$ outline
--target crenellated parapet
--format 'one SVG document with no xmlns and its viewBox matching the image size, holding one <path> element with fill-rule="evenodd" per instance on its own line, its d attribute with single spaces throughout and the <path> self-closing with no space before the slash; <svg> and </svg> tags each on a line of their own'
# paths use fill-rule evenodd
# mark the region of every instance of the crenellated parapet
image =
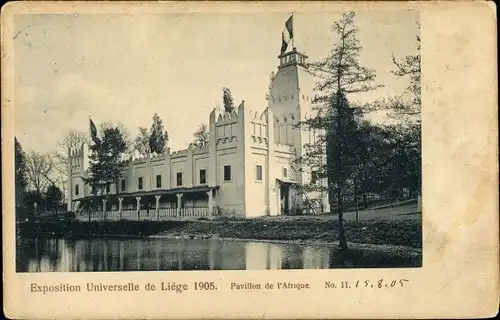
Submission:
<svg viewBox="0 0 500 320">
<path fill-rule="evenodd" d="M 86 153 L 87 155 L 86 148 L 87 147 L 85 143 L 84 143 L 78 148 L 68 148 L 68 159 L 70 168 L 72 173 L 78 173 L 82 172 L 86 169 L 85 167 Z"/>
<path fill-rule="evenodd" d="M 204 154 L 209 152 L 209 147 L 204 147 L 194 146 L 193 144 L 193 155 L 195 155 Z"/>
<path fill-rule="evenodd" d="M 183 157 L 187 156 L 188 152 L 188 149 L 185 149 L 181 150 L 173 151 L 170 155 L 171 158 L 176 158 Z"/>
<path fill-rule="evenodd" d="M 239 141 L 243 141 L 243 137 L 239 137 L 242 128 L 244 124 L 243 123 L 245 118 L 243 113 L 244 111 L 244 102 L 243 100 L 239 107 L 231 112 L 222 113 L 217 116 L 217 121 L 215 121 L 215 144 L 218 145 L 230 144 L 234 144 Z M 218 146 L 224 148 L 229 146 Z"/>
<path fill-rule="evenodd" d="M 231 112 L 224 112 L 219 114 L 217 118 L 216 124 L 218 125 L 222 125 L 230 123 L 234 123 L 238 122 L 239 118 L 239 116 L 235 109 Z"/>
</svg>

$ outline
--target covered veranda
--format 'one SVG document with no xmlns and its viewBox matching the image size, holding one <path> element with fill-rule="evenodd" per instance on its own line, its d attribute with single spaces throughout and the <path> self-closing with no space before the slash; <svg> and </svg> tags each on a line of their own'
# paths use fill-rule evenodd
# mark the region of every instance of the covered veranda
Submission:
<svg viewBox="0 0 500 320">
<path fill-rule="evenodd" d="M 73 200 L 77 219 L 83 221 L 104 221 L 133 220 L 137 221 L 144 220 L 158 221 L 165 220 L 183 220 L 204 217 L 209 218 L 217 214 L 216 203 L 218 187 L 199 186 L 190 188 L 160 189 L 148 191 L 90 196 Z"/>
</svg>

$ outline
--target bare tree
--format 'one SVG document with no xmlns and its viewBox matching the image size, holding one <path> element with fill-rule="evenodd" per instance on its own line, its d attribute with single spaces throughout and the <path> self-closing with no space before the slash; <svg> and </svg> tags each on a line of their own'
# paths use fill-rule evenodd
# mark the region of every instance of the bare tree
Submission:
<svg viewBox="0 0 500 320">
<path fill-rule="evenodd" d="M 68 153 L 68 149 L 73 150 L 79 149 L 83 143 L 88 143 L 89 140 L 87 135 L 85 133 L 78 131 L 72 131 L 63 139 L 59 141 L 57 149 L 52 152 L 52 156 L 54 161 L 55 169 L 63 175 L 67 176 Z"/>
<path fill-rule="evenodd" d="M 30 188 L 34 190 L 41 195 L 52 182 L 48 177 L 53 171 L 55 166 L 53 160 L 49 154 L 43 154 L 33 151 L 26 155 L 26 171 Z"/>
<path fill-rule="evenodd" d="M 193 145 L 194 145 L 200 148 L 205 148 L 208 146 L 209 142 L 209 137 L 208 126 L 205 124 L 200 124 L 198 128 L 193 135 L 194 139 L 193 140 Z"/>
<path fill-rule="evenodd" d="M 66 182 L 68 178 L 68 149 L 72 150 L 79 149 L 83 143 L 88 143 L 89 139 L 88 135 L 83 132 L 77 131 L 72 131 L 60 141 L 59 140 L 57 149 L 53 151 L 51 155 L 53 160 L 54 169 L 52 174 L 54 182 L 59 186 L 64 193 L 66 193 Z"/>
</svg>

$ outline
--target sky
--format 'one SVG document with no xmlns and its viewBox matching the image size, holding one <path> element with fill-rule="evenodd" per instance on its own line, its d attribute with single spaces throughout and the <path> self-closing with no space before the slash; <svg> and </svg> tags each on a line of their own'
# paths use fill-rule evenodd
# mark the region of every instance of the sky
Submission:
<svg viewBox="0 0 500 320">
<path fill-rule="evenodd" d="M 199 124 L 208 122 L 209 114 L 217 104 L 222 105 L 222 86 L 231 88 L 237 106 L 242 99 L 248 108 L 264 110 L 267 106 L 266 96 L 271 72 L 277 70 L 282 29 L 291 12 L 249 13 L 207 13 L 136 14 L 52 14 L 16 15 L 14 21 L 14 72 L 15 82 L 14 102 L 15 110 L 15 133 L 25 151 L 51 152 L 68 132 L 75 130 L 89 132 L 89 115 L 96 124 L 107 121 L 122 122 L 133 137 L 137 134 L 139 126 L 150 128 L 155 111 L 162 119 L 170 137 L 169 146 L 174 150 L 186 148 Z M 376 70 L 376 82 L 385 86 L 358 98 L 367 102 L 386 95 L 402 93 L 409 83 L 393 75 L 392 55 L 399 57 L 416 52 L 418 11 L 369 11 L 356 13 L 356 22 L 359 29 L 358 37 L 363 47 L 360 57 L 361 64 Z M 333 22 L 341 18 L 342 12 L 294 12 L 295 45 L 299 51 L 304 52 L 314 61 L 326 57 L 336 39 L 330 28 Z"/>
</svg>

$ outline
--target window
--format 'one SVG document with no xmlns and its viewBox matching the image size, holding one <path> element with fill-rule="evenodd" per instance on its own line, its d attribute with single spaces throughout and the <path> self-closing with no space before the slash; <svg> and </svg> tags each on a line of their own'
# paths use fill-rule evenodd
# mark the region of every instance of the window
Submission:
<svg viewBox="0 0 500 320">
<path fill-rule="evenodd" d="M 283 168 L 283 177 L 286 178 L 287 178 L 287 168 Z"/>
<path fill-rule="evenodd" d="M 256 181 L 260 181 L 264 180 L 262 178 L 262 166 L 260 165 L 256 165 Z"/>
<path fill-rule="evenodd" d="M 108 183 L 110 182 L 106 183 L 106 193 L 110 193 L 110 183 Z"/>
<path fill-rule="evenodd" d="M 224 168 L 224 181 L 230 181 L 231 179 L 231 166 L 229 165 L 225 165 Z"/>
<path fill-rule="evenodd" d="M 157 188 L 161 188 L 162 184 L 162 178 L 161 180 L 162 176 L 160 175 L 156 175 L 156 186 Z"/>
<path fill-rule="evenodd" d="M 182 172 L 178 172 L 176 176 L 177 182 L 177 186 L 182 186 L 183 182 Z"/>
<path fill-rule="evenodd" d="M 75 185 L 75 195 L 79 195 L 79 185 Z"/>
<path fill-rule="evenodd" d="M 311 183 L 314 184 L 317 182 L 317 171 L 312 171 L 311 174 Z"/>
<path fill-rule="evenodd" d="M 200 184 L 206 184 L 206 171 L 205 169 L 201 169 L 200 172 Z"/>
<path fill-rule="evenodd" d="M 126 181 L 127 180 L 123 179 L 121 181 L 121 191 L 125 191 L 126 189 Z"/>
<path fill-rule="evenodd" d="M 138 189 L 141 190 L 142 190 L 143 186 L 143 179 L 144 178 L 140 177 L 138 179 Z"/>
</svg>

